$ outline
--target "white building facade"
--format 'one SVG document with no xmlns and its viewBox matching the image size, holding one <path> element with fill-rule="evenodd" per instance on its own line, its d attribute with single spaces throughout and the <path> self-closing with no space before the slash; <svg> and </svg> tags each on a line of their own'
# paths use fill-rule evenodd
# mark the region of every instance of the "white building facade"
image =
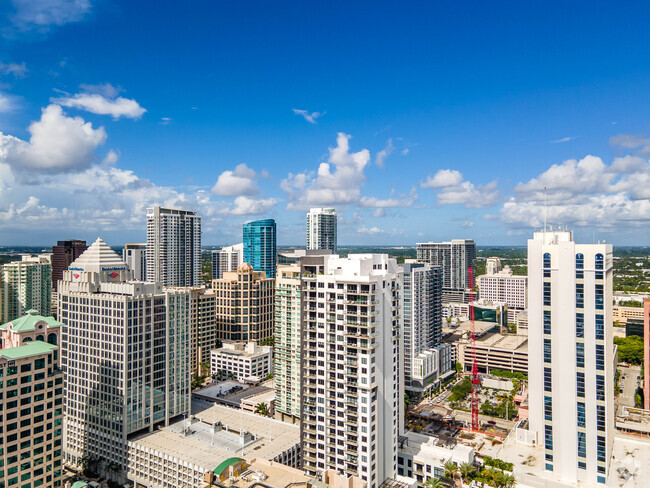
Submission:
<svg viewBox="0 0 650 488">
<path fill-rule="evenodd" d="M 537 440 L 544 448 L 546 470 L 564 482 L 573 485 L 582 482 L 592 484 L 605 483 L 608 473 L 614 435 L 612 307 L 612 246 L 607 244 L 575 244 L 571 232 L 565 231 L 535 232 L 534 238 L 528 241 L 528 325 L 530 430 L 537 433 Z"/>
<path fill-rule="evenodd" d="M 416 243 L 417 261 L 442 267 L 443 302 L 457 301 L 466 302 L 469 298 L 468 292 L 469 284 L 469 267 L 475 267 L 476 253 L 476 246 L 474 241 L 470 239 L 456 239 L 446 242 L 440 242 Z"/>
<path fill-rule="evenodd" d="M 517 314 L 527 309 L 527 276 L 523 276 L 513 275 L 512 270 L 507 266 L 500 271 L 483 275 L 478 277 L 477 281 L 480 299 L 484 301 L 506 303 L 508 307 L 508 323 L 515 323 Z"/>
<path fill-rule="evenodd" d="M 193 211 L 165 208 L 156 206 L 147 210 L 147 248 L 146 257 L 147 269 L 146 276 L 149 281 L 159 283 L 165 286 L 199 286 L 201 282 L 201 218 Z"/>
<path fill-rule="evenodd" d="M 337 249 L 337 214 L 335 208 L 311 208 L 306 216 L 307 228 L 307 250 L 313 250 L 328 249 L 334 254 Z"/>
<path fill-rule="evenodd" d="M 79 466 L 84 456 L 93 455 L 127 466 L 127 441 L 131 435 L 153 430 L 155 425 L 168 425 L 170 419 L 188 413 L 190 406 L 190 296 L 187 290 L 164 291 L 159 283 L 132 281 L 132 270 L 99 238 L 65 272 L 58 291 L 59 318 L 62 323 L 62 365 L 65 375 L 65 419 L 64 451 L 68 462 Z"/>
<path fill-rule="evenodd" d="M 212 251 L 212 279 L 222 279 L 225 272 L 230 272 L 237 271 L 237 269 L 243 262 L 243 242 L 232 246 L 226 246 L 219 250 Z"/>
<path fill-rule="evenodd" d="M 211 350 L 210 371 L 212 375 L 218 374 L 221 372 L 232 373 L 240 381 L 256 378 L 262 381 L 272 371 L 273 357 L 273 348 L 269 346 L 259 346 L 254 342 L 245 343 L 233 342 L 224 342 L 222 348 Z"/>
<path fill-rule="evenodd" d="M 403 347 L 401 341 L 403 272 L 394 259 L 382 254 L 359 254 L 341 258 L 334 256 L 307 256 L 301 260 L 303 336 L 302 341 L 302 414 L 301 432 L 303 467 L 310 475 L 330 468 L 360 478 L 368 483 L 368 488 L 376 488 L 386 479 L 396 477 L 398 436 L 403 430 Z"/>
<path fill-rule="evenodd" d="M 122 258 L 133 272 L 133 279 L 139 281 L 146 281 L 146 257 L 147 243 L 126 243 L 123 251 Z"/>
</svg>

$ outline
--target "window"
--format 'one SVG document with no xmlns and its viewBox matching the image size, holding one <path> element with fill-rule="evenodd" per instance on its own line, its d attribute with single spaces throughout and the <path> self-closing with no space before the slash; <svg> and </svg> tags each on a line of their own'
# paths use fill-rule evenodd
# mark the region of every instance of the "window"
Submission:
<svg viewBox="0 0 650 488">
<path fill-rule="evenodd" d="M 552 390 L 552 381 L 551 368 L 546 368 L 545 366 L 544 371 L 544 391 L 551 392 Z M 583 397 L 584 395 L 584 387 L 583 389 Z"/>
<path fill-rule="evenodd" d="M 553 443 L 552 426 L 548 425 L 545 425 L 545 449 L 552 450 L 553 450 Z"/>
<path fill-rule="evenodd" d="M 576 381 L 577 387 L 577 396 L 583 398 L 585 397 L 585 377 L 584 372 L 577 372 L 577 377 Z"/>
<path fill-rule="evenodd" d="M 543 314 L 543 322 L 544 334 L 551 334 L 551 311 L 549 310 L 544 310 Z"/>
<path fill-rule="evenodd" d="M 582 283 L 577 283 L 576 286 L 576 308 L 584 308 L 584 284 Z"/>
<path fill-rule="evenodd" d="M 577 426 L 580 427 L 585 428 L 586 426 L 586 412 L 585 403 L 581 402 L 577 402 Z"/>
<path fill-rule="evenodd" d="M 596 406 L 597 410 L 597 430 L 600 431 L 605 431 L 605 406 L 603 405 L 598 405 Z"/>
<path fill-rule="evenodd" d="M 599 436 L 601 435 L 597 436 L 597 460 L 600 462 L 606 462 L 606 443 L 605 436 Z"/>
<path fill-rule="evenodd" d="M 545 395 L 544 400 L 544 406 L 545 420 L 552 421 L 552 398 Z"/>
<path fill-rule="evenodd" d="M 551 261 L 551 257 L 550 253 L 545 253 L 543 257 L 543 261 L 544 275 L 545 278 L 548 277 L 550 278 L 551 274 L 550 273 Z"/>
<path fill-rule="evenodd" d="M 576 342 L 576 366 L 580 368 L 584 368 L 584 343 L 580 342 Z"/>
<path fill-rule="evenodd" d="M 596 284 L 595 287 L 595 306 L 596 310 L 603 310 L 604 300 L 604 285 L 602 284 Z"/>
<path fill-rule="evenodd" d="M 576 279 L 580 279 L 584 278 L 584 256 L 582 253 L 578 253 L 577 255 L 576 253 L 576 261 L 575 265 L 576 269 Z"/>
<path fill-rule="evenodd" d="M 604 401 L 605 399 L 605 385 L 604 376 L 600 375 L 596 375 L 596 399 L 599 400 Z M 583 384 L 584 382 L 584 374 L 583 376 Z"/>
<path fill-rule="evenodd" d="M 604 319 L 603 315 L 596 315 L 595 320 L 595 336 L 596 340 L 603 340 L 604 338 Z"/>
<path fill-rule="evenodd" d="M 586 456 L 586 434 L 587 433 L 578 431 L 577 433 L 578 453 L 578 457 L 580 457 L 585 458 Z"/>
<path fill-rule="evenodd" d="M 544 339 L 543 343 L 544 357 L 544 362 L 547 363 L 551 363 L 551 341 L 548 339 Z"/>
<path fill-rule="evenodd" d="M 584 338 L 584 313 L 576 313 L 576 337 L 579 338 Z"/>
<path fill-rule="evenodd" d="M 544 282 L 543 287 L 543 305 L 546 306 L 551 306 L 551 284 L 548 282 Z"/>
<path fill-rule="evenodd" d="M 601 371 L 604 370 L 604 365 L 605 361 L 604 354 L 604 345 L 600 344 L 596 344 L 596 369 Z"/>
<path fill-rule="evenodd" d="M 596 254 L 595 259 L 595 267 L 596 271 L 595 275 L 595 279 L 603 279 L 603 271 L 602 271 L 604 268 L 603 255 L 599 253 L 600 254 Z"/>
</svg>

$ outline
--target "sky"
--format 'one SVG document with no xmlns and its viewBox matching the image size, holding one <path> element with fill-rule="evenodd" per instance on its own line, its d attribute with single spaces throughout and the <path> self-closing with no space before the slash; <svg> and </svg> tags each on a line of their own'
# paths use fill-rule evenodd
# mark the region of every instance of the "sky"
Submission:
<svg viewBox="0 0 650 488">
<path fill-rule="evenodd" d="M 546 222 L 573 229 L 578 242 L 606 241 L 618 245 L 649 245 L 650 239 L 650 6 L 647 2 L 529 2 L 315 1 L 275 2 L 223 1 L 9 0 L 0 9 L 0 245 L 50 245 L 60 239 L 81 238 L 93 242 L 99 235 L 112 246 L 145 240 L 146 208 L 155 204 L 198 211 L 202 218 L 204 246 L 240 243 L 242 222 L 264 218 L 277 219 L 279 244 L 305 246 L 305 212 L 310 207 L 335 207 L 339 215 L 339 245 L 410 245 L 424 241 L 472 238 L 480 245 L 523 245 Z"/>
</svg>

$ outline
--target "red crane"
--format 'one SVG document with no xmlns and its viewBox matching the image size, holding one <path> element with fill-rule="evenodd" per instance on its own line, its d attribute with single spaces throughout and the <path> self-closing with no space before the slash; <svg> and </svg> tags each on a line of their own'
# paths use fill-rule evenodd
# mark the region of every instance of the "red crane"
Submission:
<svg viewBox="0 0 650 488">
<path fill-rule="evenodd" d="M 471 396 L 472 431 L 479 431 L 478 404 L 478 390 L 480 385 L 476 352 L 476 336 L 474 310 L 474 269 L 471 267 L 468 268 L 468 278 L 470 291 L 469 296 L 469 310 L 471 326 L 470 336 L 472 352 Z"/>
</svg>

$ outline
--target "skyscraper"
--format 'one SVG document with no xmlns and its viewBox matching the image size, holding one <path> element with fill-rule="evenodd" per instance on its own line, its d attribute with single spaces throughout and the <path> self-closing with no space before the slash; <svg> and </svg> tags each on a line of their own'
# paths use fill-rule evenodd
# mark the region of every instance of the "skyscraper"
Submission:
<svg viewBox="0 0 650 488">
<path fill-rule="evenodd" d="M 402 265 L 404 272 L 403 311 L 404 371 L 405 386 L 406 390 L 416 394 L 421 394 L 437 385 L 441 372 L 438 346 L 440 345 L 442 332 L 442 276 L 440 267 L 419 263 L 408 263 Z"/>
<path fill-rule="evenodd" d="M 140 433 L 153 431 L 156 425 L 168 425 L 171 418 L 188 413 L 190 401 L 190 295 L 188 290 L 163 290 L 160 283 L 132 281 L 133 273 L 120 257 L 98 238 L 65 272 L 58 295 L 59 318 L 62 323 L 62 361 L 66 385 L 65 408 L 66 423 L 65 452 L 67 461 L 79 467 L 84 456 L 93 455 L 126 467 L 127 439 Z"/>
<path fill-rule="evenodd" d="M 571 232 L 565 231 L 534 232 L 534 238 L 528 241 L 528 326 L 530 430 L 537 433 L 538 442 L 545 447 L 545 468 L 574 486 L 581 481 L 604 484 L 608 475 L 614 431 L 612 307 L 612 246 L 608 244 L 575 244 Z"/>
<path fill-rule="evenodd" d="M 267 278 L 275 278 L 276 272 L 276 222 L 272 219 L 265 219 L 244 223 L 243 229 L 244 262 L 250 263 L 255 271 L 264 271 Z"/>
<path fill-rule="evenodd" d="M 2 314 L 0 320 L 4 323 L 22 316 L 26 314 L 28 310 L 34 309 L 44 316 L 51 316 L 51 292 L 52 284 L 51 277 L 52 269 L 49 255 L 41 255 L 35 256 L 23 255 L 21 261 L 10 262 L 0 267 L 0 279 L 3 283 L 0 287 L 0 310 Z"/>
<path fill-rule="evenodd" d="M 301 437 L 303 468 L 310 474 L 331 469 L 361 478 L 368 483 L 368 488 L 377 488 L 384 480 L 397 476 L 398 435 L 403 431 L 403 374 L 400 332 L 402 325 L 402 270 L 393 259 L 384 254 L 359 254 L 341 258 L 334 256 L 306 256 L 301 259 L 303 332 L 301 356 L 302 362 L 302 408 Z"/>
<path fill-rule="evenodd" d="M 62 241 L 58 241 L 56 246 L 52 246 L 52 283 L 54 292 L 58 291 L 58 281 L 62 279 L 64 271 L 66 271 L 71 263 L 79 257 L 87 248 L 86 241 L 80 240 L 66 240 Z"/>
<path fill-rule="evenodd" d="M 468 269 L 475 266 L 476 252 L 476 245 L 472 239 L 455 239 L 449 242 L 434 243 L 436 242 L 417 243 L 416 251 L 418 261 L 442 267 L 443 291 L 443 302 L 449 302 L 454 301 L 467 303 L 468 299 L 469 277 Z"/>
<path fill-rule="evenodd" d="M 336 253 L 337 247 L 337 214 L 335 208 L 311 208 L 306 216 L 307 230 L 307 243 L 306 250 L 330 249 L 332 253 Z"/>
<path fill-rule="evenodd" d="M 212 251 L 212 279 L 219 279 L 223 277 L 224 272 L 229 272 L 236 271 L 239 266 L 243 263 L 243 243 L 225 247 L 219 250 Z"/>
<path fill-rule="evenodd" d="M 155 207 L 147 209 L 147 249 L 146 260 L 147 268 L 146 277 L 149 281 L 160 283 L 164 286 L 199 286 L 201 282 L 201 218 L 193 211 Z"/>
<path fill-rule="evenodd" d="M 122 258 L 133 272 L 134 279 L 140 281 L 146 281 L 146 257 L 147 243 L 126 243 L 123 251 Z"/>
</svg>

